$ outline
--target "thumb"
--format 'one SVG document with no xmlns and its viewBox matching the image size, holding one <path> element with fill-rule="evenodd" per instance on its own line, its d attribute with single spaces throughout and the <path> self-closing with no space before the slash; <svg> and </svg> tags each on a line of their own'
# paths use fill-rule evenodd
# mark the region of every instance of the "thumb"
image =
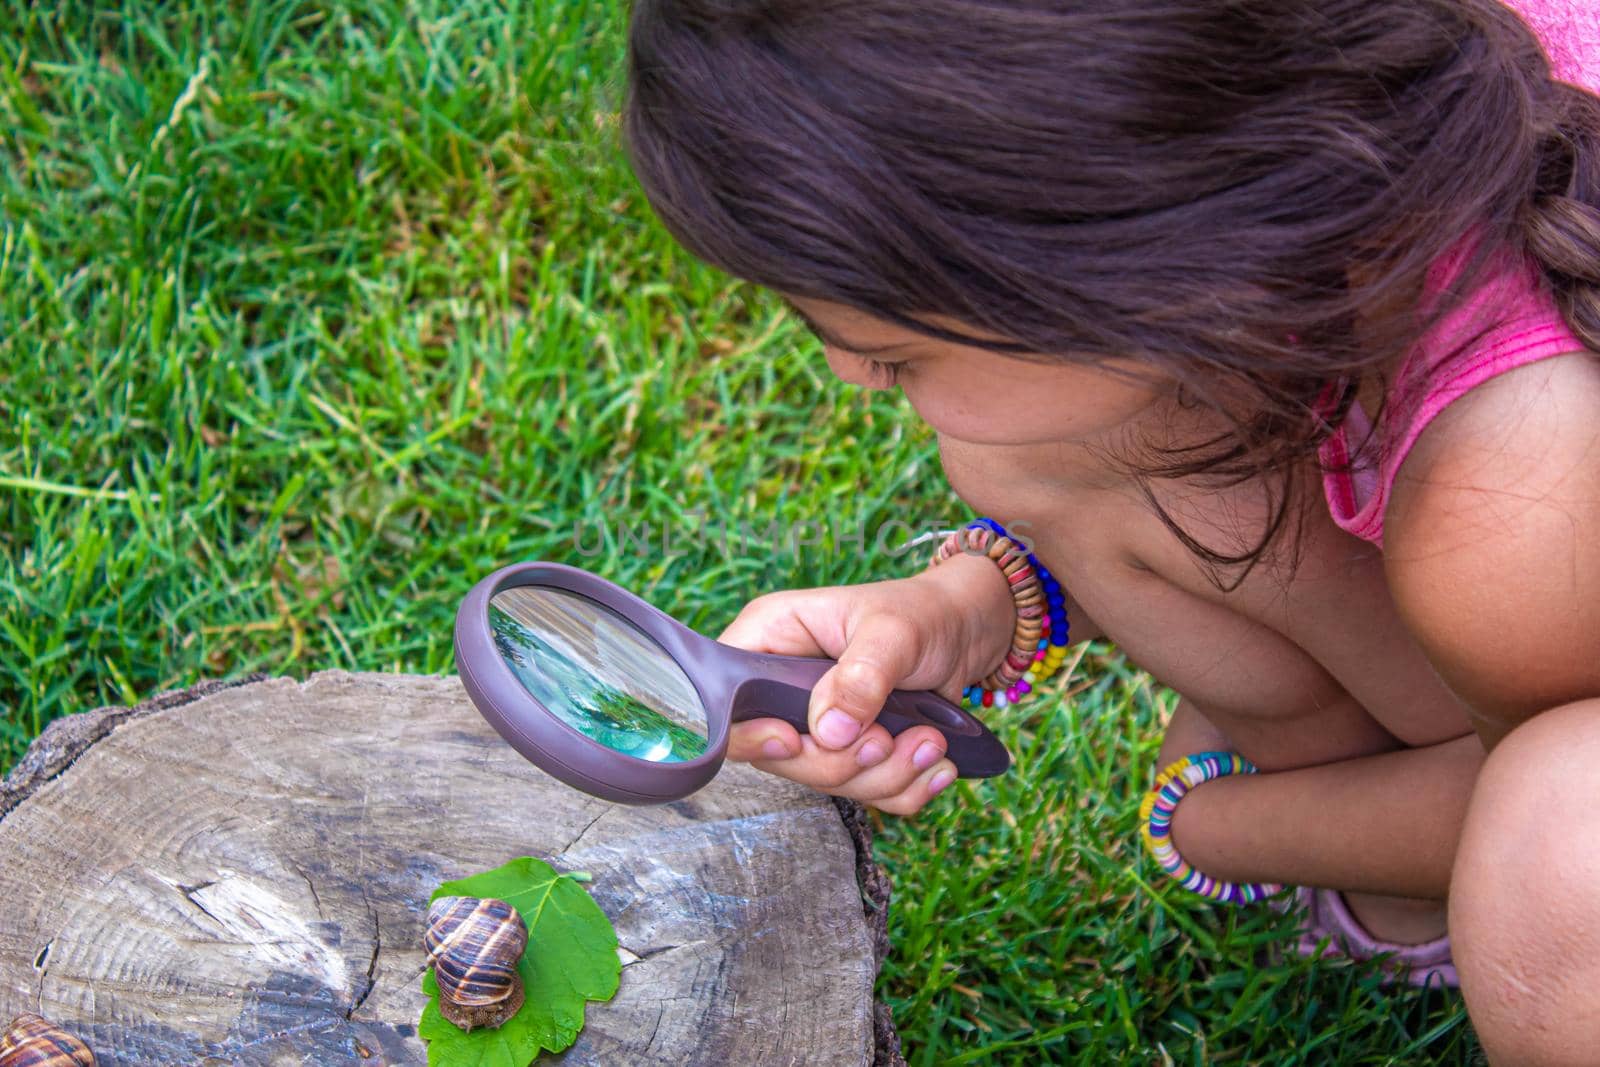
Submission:
<svg viewBox="0 0 1600 1067">
<path fill-rule="evenodd" d="M 810 733 L 823 748 L 843 749 L 853 743 L 865 727 L 875 721 L 890 692 L 912 672 L 920 653 L 913 624 L 890 614 L 869 616 L 856 629 L 836 664 L 825 673 L 813 689 L 809 706 Z"/>
</svg>

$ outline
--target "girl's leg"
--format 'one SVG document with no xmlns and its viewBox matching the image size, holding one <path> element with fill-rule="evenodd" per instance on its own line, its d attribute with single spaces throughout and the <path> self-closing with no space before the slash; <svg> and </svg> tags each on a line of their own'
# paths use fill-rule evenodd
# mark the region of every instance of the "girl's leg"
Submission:
<svg viewBox="0 0 1600 1067">
<path fill-rule="evenodd" d="M 1190 702 L 1181 696 L 1164 733 L 1156 764 L 1157 772 L 1184 756 L 1203 751 L 1234 750 L 1236 746 Z"/>
<path fill-rule="evenodd" d="M 1473 794 L 1452 875 L 1450 916 L 1453 950 L 1469 1012 L 1492 1063 L 1509 1067 L 1560 1067 L 1600 1063 L 1600 700 L 1588 700 L 1547 711 L 1518 727 L 1489 754 Z"/>
</svg>

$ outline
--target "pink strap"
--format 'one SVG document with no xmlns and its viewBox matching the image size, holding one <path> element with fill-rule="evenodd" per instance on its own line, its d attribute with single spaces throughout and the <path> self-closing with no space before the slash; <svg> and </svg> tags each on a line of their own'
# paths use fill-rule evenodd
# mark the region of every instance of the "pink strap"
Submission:
<svg viewBox="0 0 1600 1067">
<path fill-rule="evenodd" d="M 1419 342 L 1390 387 L 1381 426 L 1374 430 L 1366 413 L 1355 404 L 1342 427 L 1323 444 L 1320 455 L 1325 468 L 1324 487 L 1332 518 L 1348 533 L 1382 546 L 1384 513 L 1400 467 L 1427 426 L 1456 399 L 1496 376 L 1536 361 L 1585 350 L 1542 286 L 1540 267 L 1529 257 L 1518 260 L 1503 250 L 1474 294 Z M 1455 280 L 1475 247 L 1470 236 L 1431 267 L 1425 287 L 1427 301 L 1436 298 Z"/>
</svg>

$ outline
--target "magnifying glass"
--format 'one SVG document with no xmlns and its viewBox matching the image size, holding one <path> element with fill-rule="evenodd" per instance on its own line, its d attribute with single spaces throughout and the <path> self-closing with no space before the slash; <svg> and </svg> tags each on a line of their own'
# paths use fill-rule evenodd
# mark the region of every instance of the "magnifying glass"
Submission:
<svg viewBox="0 0 1600 1067">
<path fill-rule="evenodd" d="M 749 652 L 720 643 L 697 633 L 623 588 L 578 567 L 535 561 L 502 568 L 479 582 L 462 602 L 455 622 L 455 647 L 458 670 L 471 700 L 497 732 L 522 755 L 555 777 L 592 795 L 627 804 L 661 804 L 686 797 L 711 781 L 725 759 L 732 722 L 774 716 L 807 733 L 810 691 L 835 660 Z M 963 777 L 990 777 L 1007 771 L 1011 758 L 999 740 L 963 709 L 932 692 L 894 690 L 876 720 L 894 736 L 915 725 L 930 725 L 946 736 L 947 754 Z"/>
</svg>

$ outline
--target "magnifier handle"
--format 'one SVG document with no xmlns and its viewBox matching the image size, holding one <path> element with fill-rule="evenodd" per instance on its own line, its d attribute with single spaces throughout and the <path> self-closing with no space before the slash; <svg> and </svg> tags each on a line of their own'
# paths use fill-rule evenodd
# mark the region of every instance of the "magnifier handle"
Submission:
<svg viewBox="0 0 1600 1067">
<path fill-rule="evenodd" d="M 1001 742 L 976 718 L 932 691 L 913 691 L 893 689 L 876 720 L 893 736 L 917 725 L 930 726 L 944 734 L 947 742 L 947 753 L 962 778 L 991 777 L 1002 773 L 1010 767 L 1010 756 Z M 808 710 L 811 691 L 834 660 L 753 653 L 759 673 L 737 689 L 730 716 L 734 722 L 765 717 L 781 718 L 803 734 L 809 732 Z"/>
</svg>

